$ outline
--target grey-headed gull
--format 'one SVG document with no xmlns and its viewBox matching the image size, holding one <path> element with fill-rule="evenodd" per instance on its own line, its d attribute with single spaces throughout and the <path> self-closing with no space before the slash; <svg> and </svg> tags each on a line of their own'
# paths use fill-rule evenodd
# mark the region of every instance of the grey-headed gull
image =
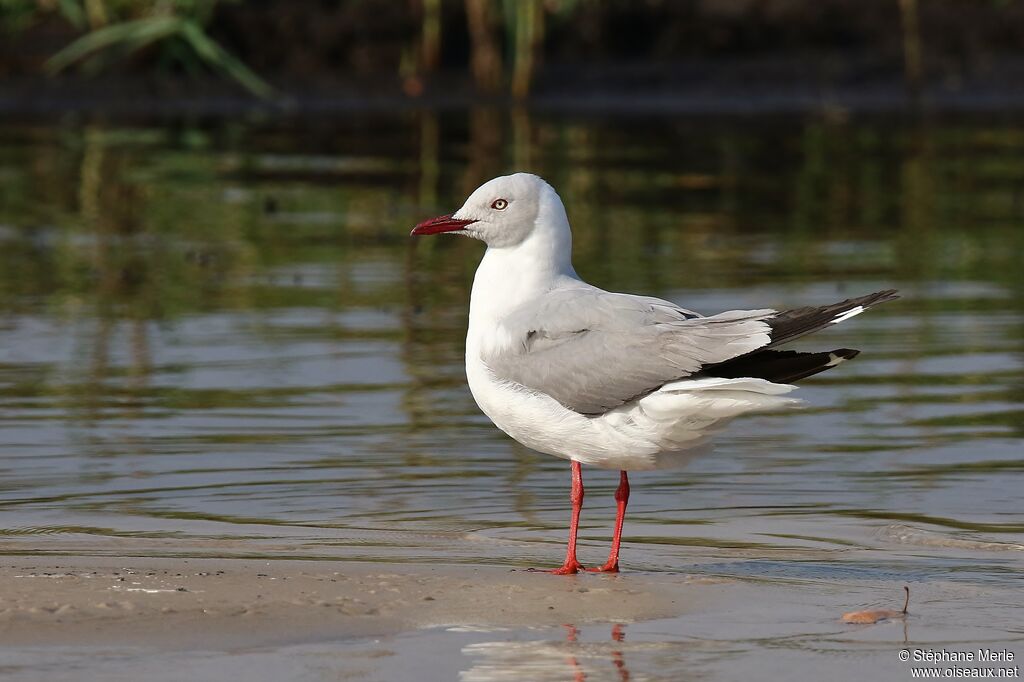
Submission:
<svg viewBox="0 0 1024 682">
<path fill-rule="evenodd" d="M 505 433 L 529 448 L 570 460 L 572 477 L 570 534 L 565 562 L 551 573 L 573 575 L 584 568 L 576 558 L 576 536 L 584 493 L 580 463 L 620 470 L 614 535 L 607 563 L 591 571 L 617 572 L 623 520 L 629 496 L 628 470 L 652 468 L 667 457 L 694 452 L 714 428 L 743 413 L 773 409 L 800 402 L 786 396 L 794 382 L 830 368 L 857 355 L 857 350 L 843 349 L 814 353 L 773 350 L 780 345 L 855 316 L 872 306 L 898 297 L 889 289 L 831 305 L 790 310 L 739 310 L 704 316 L 657 298 L 604 291 L 581 280 L 571 264 L 571 232 L 564 206 L 554 189 L 537 175 L 518 173 L 490 180 L 475 190 L 457 212 L 418 223 L 411 235 L 450 233 L 477 238 L 488 245 L 473 282 L 466 347 L 466 369 L 469 387 L 480 409 Z"/>
</svg>

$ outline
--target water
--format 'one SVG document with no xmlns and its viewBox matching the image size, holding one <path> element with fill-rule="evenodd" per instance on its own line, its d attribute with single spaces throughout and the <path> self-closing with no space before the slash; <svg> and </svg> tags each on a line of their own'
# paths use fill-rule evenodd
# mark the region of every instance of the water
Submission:
<svg viewBox="0 0 1024 682">
<path fill-rule="evenodd" d="M 939 120 L 573 118 L 483 111 L 347 118 L 343 120 L 3 125 L 0 139 L 0 553 L 291 558 L 388 563 L 436 562 L 524 567 L 559 563 L 567 518 L 568 465 L 516 446 L 479 414 L 465 385 L 462 357 L 469 289 L 482 246 L 466 239 L 406 237 L 415 221 L 454 209 L 481 180 L 516 168 L 539 172 L 561 192 L 575 229 L 577 271 L 599 287 L 663 296 L 698 311 L 823 303 L 894 286 L 904 297 L 800 344 L 803 348 L 861 348 L 861 358 L 805 383 L 806 411 L 743 418 L 717 439 L 717 449 L 679 470 L 635 474 L 622 563 L 630 571 L 704 574 L 765 586 L 802 584 L 866 594 L 877 585 L 942 586 L 954 602 L 975 590 L 1012 596 L 1024 573 L 1024 132 L 999 120 Z M 583 563 L 602 561 L 612 526 L 614 473 L 584 470 L 588 493 L 581 534 Z M 978 642 L 1020 635 L 1018 596 L 974 613 Z M 768 634 L 740 629 L 732 643 L 752 648 Z M 729 666 L 711 661 L 703 674 L 730 678 Z M 462 653 L 466 671 L 490 653 Z M 652 624 L 645 632 L 650 643 L 667 641 Z"/>
</svg>

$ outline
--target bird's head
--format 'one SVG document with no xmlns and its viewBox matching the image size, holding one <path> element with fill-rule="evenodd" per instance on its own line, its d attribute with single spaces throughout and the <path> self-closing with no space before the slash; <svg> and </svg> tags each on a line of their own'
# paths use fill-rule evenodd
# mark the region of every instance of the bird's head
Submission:
<svg viewBox="0 0 1024 682">
<path fill-rule="evenodd" d="M 453 213 L 421 222 L 412 230 L 411 235 L 423 235 L 450 233 L 473 237 L 485 242 L 491 248 L 501 248 L 517 246 L 539 231 L 564 232 L 568 238 L 568 223 L 561 200 L 551 186 L 538 176 L 526 173 L 516 173 L 495 178 L 483 184 L 472 193 L 460 209 Z"/>
</svg>

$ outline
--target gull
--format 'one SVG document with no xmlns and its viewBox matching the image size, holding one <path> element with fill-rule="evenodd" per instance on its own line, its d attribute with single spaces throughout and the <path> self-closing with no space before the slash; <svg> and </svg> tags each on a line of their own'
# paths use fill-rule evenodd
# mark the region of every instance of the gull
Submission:
<svg viewBox="0 0 1024 682">
<path fill-rule="evenodd" d="M 465 361 L 468 385 L 478 406 L 500 430 L 532 450 L 570 460 L 572 509 L 566 558 L 552 574 L 574 574 L 585 569 L 577 559 L 576 541 L 584 494 L 581 463 L 620 471 L 616 518 L 610 554 L 605 564 L 585 570 L 617 573 L 623 524 L 630 491 L 627 471 L 654 468 L 705 448 L 709 434 L 742 413 L 776 409 L 801 402 L 785 395 L 796 388 L 792 383 L 831 368 L 859 354 L 848 348 L 822 352 L 779 351 L 776 347 L 848 319 L 878 304 L 898 297 L 891 289 L 825 306 L 778 311 L 773 309 L 736 310 L 705 316 L 658 298 L 605 291 L 583 281 L 571 265 L 571 229 L 562 201 L 553 188 L 537 175 L 517 173 L 492 179 L 476 189 L 456 212 L 416 224 L 411 235 L 456 234 L 481 240 L 488 246 L 475 275 L 471 296 Z"/>
</svg>

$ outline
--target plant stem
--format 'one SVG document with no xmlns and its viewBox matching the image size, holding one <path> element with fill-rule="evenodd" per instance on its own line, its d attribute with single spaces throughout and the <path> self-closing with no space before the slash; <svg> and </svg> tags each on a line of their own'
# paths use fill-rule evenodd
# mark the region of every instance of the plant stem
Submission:
<svg viewBox="0 0 1024 682">
<path fill-rule="evenodd" d="M 502 61 L 494 35 L 489 0 L 464 0 L 471 41 L 471 68 L 477 88 L 483 92 L 494 92 L 500 85 L 502 78 Z"/>
<path fill-rule="evenodd" d="M 88 22 L 91 29 L 96 29 L 105 26 L 109 20 L 103 0 L 84 0 L 85 10 Z"/>
<path fill-rule="evenodd" d="M 899 4 L 902 22 L 903 36 L 904 72 L 906 85 L 912 97 L 916 100 L 920 96 L 922 81 L 922 51 L 921 38 L 918 17 L 918 0 L 899 0 Z"/>
<path fill-rule="evenodd" d="M 441 0 L 422 0 L 423 13 L 421 31 L 421 59 L 420 68 L 424 71 L 434 71 L 438 66 L 440 61 L 441 43 Z"/>
</svg>

